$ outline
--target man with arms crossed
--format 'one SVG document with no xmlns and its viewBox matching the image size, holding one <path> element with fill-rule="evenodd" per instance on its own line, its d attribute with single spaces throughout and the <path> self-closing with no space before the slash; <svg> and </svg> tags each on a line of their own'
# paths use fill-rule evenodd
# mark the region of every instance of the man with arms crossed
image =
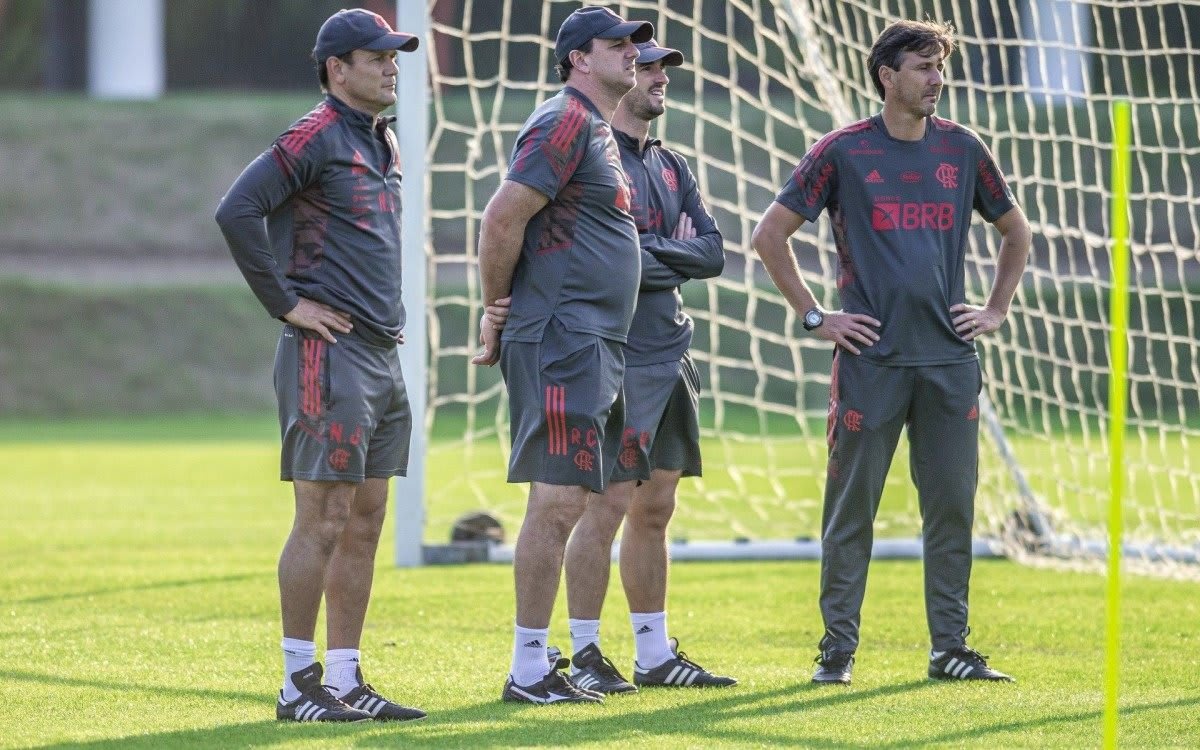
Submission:
<svg viewBox="0 0 1200 750">
<path fill-rule="evenodd" d="M 641 242 L 642 275 L 636 310 L 625 348 L 625 422 L 617 464 L 606 493 L 590 495 L 587 507 L 567 546 L 565 563 L 574 666 L 572 681 L 583 688 L 605 694 L 637 691 L 600 651 L 599 619 L 609 580 L 612 541 L 625 518 L 620 550 L 620 573 L 629 605 L 636 650 L 633 674 L 635 685 L 725 686 L 737 683 L 733 678 L 714 675 L 686 658 L 668 638 L 665 612 L 668 565 L 666 530 L 674 510 L 679 477 L 701 475 L 699 443 L 699 374 L 688 352 L 694 323 L 683 311 L 679 286 L 688 280 L 719 276 L 724 266 L 723 239 L 698 190 L 696 181 L 684 158 L 648 136 L 651 122 L 665 112 L 666 67 L 683 65 L 683 54 L 650 41 L 638 44 L 637 85 L 622 98 L 612 121 L 624 168 L 632 183 L 633 211 Z"/>
<path fill-rule="evenodd" d="M 396 140 L 381 112 L 396 102 L 397 51 L 411 52 L 419 46 L 417 37 L 393 31 L 382 17 L 364 10 L 341 10 L 322 24 L 313 53 L 325 99 L 246 168 L 222 201 L 215 215 L 243 276 L 269 313 L 285 322 L 276 354 L 275 381 L 283 443 L 281 477 L 294 483 L 295 521 L 280 558 L 278 570 L 283 626 L 284 676 L 276 713 L 279 720 L 314 721 L 406 720 L 423 718 L 426 713 L 391 702 L 365 683 L 359 664 L 359 646 L 372 584 L 375 555 L 386 511 L 389 478 L 406 473 L 412 420 L 397 356 L 406 314 L 401 301 L 399 199 L 401 177 Z M 314 636 L 322 595 L 327 617 L 326 679 L 317 658 Z"/>
<path fill-rule="evenodd" d="M 517 138 L 507 177 L 484 211 L 478 248 L 485 307 L 500 308 L 511 294 L 511 313 L 502 332 L 484 316 L 479 337 L 484 349 L 472 362 L 489 365 L 500 362 L 509 395 L 512 445 L 508 481 L 531 483 L 526 515 L 514 551 L 516 614 L 512 666 L 501 696 L 506 701 L 541 703 L 602 700 L 598 693 L 580 690 L 561 672 L 568 660 L 547 666 L 548 627 L 560 580 L 565 544 L 583 512 L 590 491 L 603 492 L 616 459 L 624 420 L 621 386 L 624 368 L 622 349 L 632 320 L 640 270 L 638 235 L 630 210 L 629 185 L 609 123 L 620 99 L 635 83 L 636 42 L 648 41 L 654 31 L 650 23 L 627 22 L 604 7 L 591 7 L 572 12 L 559 29 L 554 49 L 564 90 L 534 110 Z"/>
<path fill-rule="evenodd" d="M 983 381 L 973 341 L 1002 327 L 1026 262 L 1031 238 L 1030 227 L 987 148 L 972 130 L 933 115 L 943 86 L 942 67 L 954 48 L 953 29 L 939 23 L 902 21 L 886 27 L 874 44 L 867 61 L 873 83 L 884 102 L 882 113 L 828 134 L 810 149 L 755 229 L 752 242 L 776 285 L 813 334 L 836 344 L 828 421 L 829 454 L 823 519 L 820 605 L 825 626 L 813 682 L 849 684 L 858 641 L 860 616 L 873 540 L 873 522 L 900 431 L 907 426 L 913 476 L 922 515 L 926 611 L 932 646 L 928 671 L 930 678 L 1007 681 L 1012 678 L 987 666 L 986 657 L 965 645 L 978 455 L 978 397 Z M 807 221 L 815 221 L 823 209 L 829 213 L 838 254 L 841 310 L 823 310 L 801 278 L 787 241 Z M 973 209 L 1001 233 L 996 275 L 985 307 L 965 303 L 964 258 Z"/>
</svg>

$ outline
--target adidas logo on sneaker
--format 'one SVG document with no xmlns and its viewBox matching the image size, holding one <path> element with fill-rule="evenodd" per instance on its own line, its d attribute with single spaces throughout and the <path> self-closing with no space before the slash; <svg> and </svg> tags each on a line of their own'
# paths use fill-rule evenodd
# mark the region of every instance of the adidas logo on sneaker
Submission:
<svg viewBox="0 0 1200 750">
<path fill-rule="evenodd" d="M 634 666 L 634 686 L 711 687 L 724 687 L 737 684 L 737 678 L 715 675 L 689 659 L 685 653 L 679 650 L 677 638 L 670 638 L 669 642 L 673 657 L 657 667 L 646 669 L 642 667 L 635 661 Z"/>
<path fill-rule="evenodd" d="M 930 660 L 928 674 L 930 678 L 944 680 L 979 680 L 999 682 L 1016 682 L 1013 678 L 988 666 L 986 656 L 962 644 L 962 646 L 943 652 Z"/>
<path fill-rule="evenodd" d="M 276 703 L 276 720 L 304 722 L 314 721 L 329 722 L 348 722 L 371 721 L 372 714 L 349 705 L 335 697 L 321 681 L 323 669 L 320 663 L 315 663 L 290 675 L 291 682 L 299 692 L 298 698 L 291 701 L 284 701 L 282 689 Z"/>
<path fill-rule="evenodd" d="M 639 635 L 654 632 L 652 628 L 648 625 L 643 625 L 637 632 L 636 630 L 636 635 Z"/>
</svg>

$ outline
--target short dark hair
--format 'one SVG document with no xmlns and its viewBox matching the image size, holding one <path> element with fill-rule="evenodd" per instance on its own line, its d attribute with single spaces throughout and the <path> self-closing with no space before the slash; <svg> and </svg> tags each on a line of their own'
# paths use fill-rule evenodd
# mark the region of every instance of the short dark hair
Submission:
<svg viewBox="0 0 1200 750">
<path fill-rule="evenodd" d="M 573 66 L 571 65 L 569 54 L 566 58 L 555 65 L 561 82 L 565 83 L 568 79 Z M 585 53 L 590 53 L 593 48 L 594 39 L 588 41 L 577 50 Z"/>
<path fill-rule="evenodd" d="M 327 91 L 329 88 L 329 82 L 328 73 L 326 65 L 327 58 L 316 61 L 319 82 L 322 89 Z M 339 59 L 348 64 L 352 62 L 353 51 L 340 55 L 335 56 Z"/>
<path fill-rule="evenodd" d="M 889 25 L 879 36 L 874 43 L 867 58 L 867 63 L 872 82 L 882 100 L 885 92 L 879 76 L 879 70 L 883 65 L 895 70 L 899 69 L 901 55 L 906 52 L 928 53 L 937 48 L 942 52 L 943 59 L 947 58 L 953 53 L 955 46 L 953 25 L 949 23 L 941 23 L 930 20 L 924 21 L 901 20 Z"/>
</svg>

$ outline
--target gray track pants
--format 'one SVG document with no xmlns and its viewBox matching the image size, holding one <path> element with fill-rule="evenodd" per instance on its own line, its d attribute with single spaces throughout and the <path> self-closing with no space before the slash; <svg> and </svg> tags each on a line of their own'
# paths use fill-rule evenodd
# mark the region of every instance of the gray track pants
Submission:
<svg viewBox="0 0 1200 750">
<path fill-rule="evenodd" d="M 967 625 L 968 588 L 972 562 L 971 540 L 978 467 L 978 397 L 982 383 L 978 360 L 957 364 L 910 367 L 884 367 L 839 350 L 834 358 L 828 430 L 829 460 L 823 519 L 820 605 L 826 630 L 821 649 L 856 650 L 859 638 L 860 615 L 873 541 L 873 523 L 901 429 L 907 426 L 910 449 L 910 472 L 918 493 L 922 521 L 926 609 L 932 648 L 943 651 L 963 644 Z"/>
</svg>

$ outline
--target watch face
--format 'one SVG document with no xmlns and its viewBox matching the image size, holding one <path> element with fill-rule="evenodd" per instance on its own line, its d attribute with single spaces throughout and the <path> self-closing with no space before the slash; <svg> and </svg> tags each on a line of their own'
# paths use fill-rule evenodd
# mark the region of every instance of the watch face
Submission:
<svg viewBox="0 0 1200 750">
<path fill-rule="evenodd" d="M 823 317 L 819 311 L 815 310 L 809 310 L 805 316 L 805 322 L 810 329 L 817 327 L 823 322 Z"/>
</svg>

